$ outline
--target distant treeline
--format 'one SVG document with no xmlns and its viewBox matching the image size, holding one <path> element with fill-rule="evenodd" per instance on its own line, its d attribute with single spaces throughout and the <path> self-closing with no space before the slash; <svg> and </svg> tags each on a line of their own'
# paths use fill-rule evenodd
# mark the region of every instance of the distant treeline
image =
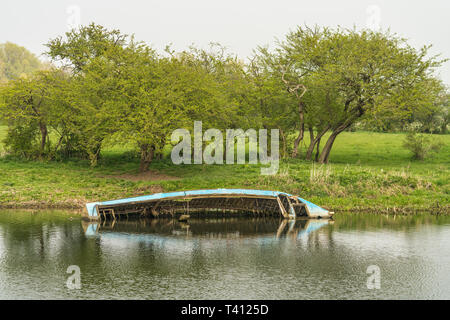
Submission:
<svg viewBox="0 0 450 320">
<path fill-rule="evenodd" d="M 30 74 L 37 70 L 44 69 L 45 65 L 33 54 L 25 48 L 9 42 L 5 42 L 7 43 L 0 44 L 0 82 L 19 78 Z"/>
<path fill-rule="evenodd" d="M 288 34 L 271 49 L 259 46 L 249 61 L 244 62 L 218 44 L 213 44 L 206 50 L 193 47 L 181 52 L 175 52 L 169 47 L 161 53 L 117 30 L 108 30 L 99 25 L 90 24 L 48 41 L 46 55 L 53 61 L 53 67 L 39 70 L 35 57 L 22 52 L 21 56 L 25 58 L 23 68 L 9 65 L 12 44 L 0 45 L 0 65 L 2 84 L 0 88 L 0 117 L 9 126 L 5 146 L 10 154 L 27 158 L 85 157 L 95 166 L 104 144 L 134 143 L 141 156 L 141 170 L 147 170 L 150 163 L 169 142 L 171 132 L 178 128 L 192 129 L 194 121 L 203 121 L 204 128 L 280 129 L 282 156 L 300 157 L 326 164 L 336 137 L 343 131 L 358 128 L 383 131 L 412 130 L 446 134 L 449 122 L 449 94 L 447 88 L 433 74 L 444 61 L 427 55 L 429 47 L 414 49 L 404 40 L 393 34 L 368 30 L 299 27 Z M 305 131 L 309 131 L 309 141 L 302 143 Z M 305 151 L 298 150 L 302 144 L 308 145 Z M 321 150 L 320 145 L 323 136 L 327 138 Z"/>
</svg>

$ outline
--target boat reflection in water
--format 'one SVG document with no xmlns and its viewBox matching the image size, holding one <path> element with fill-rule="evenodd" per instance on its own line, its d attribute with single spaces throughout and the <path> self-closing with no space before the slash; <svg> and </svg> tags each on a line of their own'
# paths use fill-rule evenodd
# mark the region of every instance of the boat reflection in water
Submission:
<svg viewBox="0 0 450 320">
<path fill-rule="evenodd" d="M 318 229 L 333 223 L 333 220 L 325 219 L 297 219 L 297 220 L 257 218 L 219 218 L 217 219 L 190 219 L 186 222 L 182 222 L 174 219 L 147 219 L 125 220 L 108 220 L 100 222 L 89 222 L 83 221 L 82 224 L 86 236 L 91 237 L 99 237 L 110 240 L 115 239 L 131 240 L 141 242 L 150 242 L 171 241 L 197 239 L 252 239 L 266 242 L 275 241 L 279 239 L 301 239 L 307 238 Z"/>
</svg>

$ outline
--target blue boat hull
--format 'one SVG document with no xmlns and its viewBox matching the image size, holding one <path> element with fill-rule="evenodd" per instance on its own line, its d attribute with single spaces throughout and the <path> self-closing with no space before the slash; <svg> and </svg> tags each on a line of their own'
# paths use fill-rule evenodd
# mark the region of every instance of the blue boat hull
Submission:
<svg viewBox="0 0 450 320">
<path fill-rule="evenodd" d="M 86 205 L 88 216 L 91 220 L 99 219 L 101 215 L 106 216 L 106 212 L 115 216 L 115 212 L 126 207 L 142 208 L 143 211 L 147 206 L 153 210 L 159 203 L 178 200 L 201 199 L 224 199 L 228 198 L 253 199 L 271 199 L 277 201 L 279 210 L 281 215 L 286 218 L 297 218 L 300 214 L 312 218 L 330 218 L 333 213 L 297 196 L 281 192 L 275 191 L 240 189 L 208 189 L 206 190 L 200 190 L 162 193 L 158 193 L 149 195 L 108 201 L 88 203 Z"/>
</svg>

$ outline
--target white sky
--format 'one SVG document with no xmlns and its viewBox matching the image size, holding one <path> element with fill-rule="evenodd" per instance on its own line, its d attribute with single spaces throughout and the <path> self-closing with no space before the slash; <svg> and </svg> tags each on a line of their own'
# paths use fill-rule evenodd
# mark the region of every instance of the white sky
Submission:
<svg viewBox="0 0 450 320">
<path fill-rule="evenodd" d="M 116 0 L 42 0 L 38 1 L 12 0 L 2 0 L 0 4 L 0 43 L 10 41 L 26 47 L 38 55 L 45 51 L 43 44 L 51 38 L 61 35 L 69 29 L 68 25 L 79 22 L 84 25 L 93 22 L 112 28 L 116 28 L 127 34 L 135 34 L 137 40 L 145 41 L 157 49 L 162 49 L 171 42 L 174 49 L 181 50 L 193 43 L 204 48 L 210 41 L 219 42 L 244 59 L 249 56 L 257 45 L 273 44 L 275 37 L 281 38 L 290 30 L 300 24 L 353 27 L 380 26 L 409 39 L 413 46 L 418 47 L 428 44 L 433 44 L 432 54 L 441 53 L 443 57 L 450 58 L 450 1 L 444 0 L 412 1 L 402 0 L 383 1 L 379 0 L 343 0 L 339 1 L 327 0 L 239 0 L 149 0 L 145 1 L 133 0 L 122 1 Z M 441 68 L 440 77 L 450 86 L 450 61 Z"/>
</svg>

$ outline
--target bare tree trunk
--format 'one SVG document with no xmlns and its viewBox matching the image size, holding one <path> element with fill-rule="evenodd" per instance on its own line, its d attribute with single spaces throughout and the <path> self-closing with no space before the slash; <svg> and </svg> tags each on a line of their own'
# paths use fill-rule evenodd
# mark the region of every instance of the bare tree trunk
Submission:
<svg viewBox="0 0 450 320">
<path fill-rule="evenodd" d="M 299 129 L 299 136 L 295 139 L 294 144 L 292 155 L 293 158 L 297 157 L 298 153 L 298 148 L 300 143 L 303 139 L 304 133 L 304 105 L 301 100 L 304 94 L 306 93 L 307 89 L 305 85 L 300 83 L 294 84 L 285 79 L 286 70 L 285 67 L 281 66 L 282 73 L 281 80 L 285 83 L 287 87 L 287 91 L 290 93 L 294 93 L 298 101 L 299 123 L 300 124 Z M 301 88 L 302 92 L 300 94 L 299 91 Z"/>
<path fill-rule="evenodd" d="M 308 126 L 309 133 L 310 137 L 310 141 L 311 143 L 314 139 L 314 127 L 312 126 Z"/>
<path fill-rule="evenodd" d="M 62 134 L 58 140 L 58 142 L 55 148 L 55 152 L 58 151 L 59 147 L 60 148 L 62 141 L 64 137 Z"/>
<path fill-rule="evenodd" d="M 149 170 L 150 163 L 152 162 L 154 154 L 155 148 L 154 146 L 151 146 L 147 144 L 144 144 L 140 146 L 141 153 L 140 166 L 140 172 L 145 172 Z"/>
<path fill-rule="evenodd" d="M 293 150 L 292 155 L 293 158 L 297 157 L 298 153 L 298 148 L 300 143 L 303 139 L 304 135 L 304 117 L 303 106 L 303 102 L 300 101 L 299 104 L 299 125 L 300 123 L 299 134 L 297 138 L 296 138 L 294 142 L 294 146 Z"/>
<path fill-rule="evenodd" d="M 318 162 L 320 150 L 320 144 L 321 138 L 319 138 L 316 145 L 316 151 L 315 158 L 315 162 Z"/>
<path fill-rule="evenodd" d="M 40 150 L 41 156 L 43 155 L 47 138 L 48 132 L 46 125 L 40 122 L 39 124 L 41 135 L 41 139 Z"/>
<path fill-rule="evenodd" d="M 352 124 L 352 122 L 346 122 L 335 129 L 330 136 L 327 141 L 318 160 L 319 163 L 328 163 L 329 156 L 331 149 L 338 134 L 342 132 Z"/>
<path fill-rule="evenodd" d="M 283 130 L 279 129 L 280 134 L 282 139 L 282 158 L 285 158 L 287 155 L 287 147 L 286 138 L 284 133 Z"/>
<path fill-rule="evenodd" d="M 339 133 L 335 131 L 331 134 L 326 143 L 318 160 L 319 163 L 328 163 L 328 160 L 330 152 L 336 137 Z"/>
<path fill-rule="evenodd" d="M 330 126 L 328 124 L 322 131 L 318 133 L 318 135 L 314 138 L 312 140 L 308 148 L 306 156 L 306 160 L 311 160 L 312 158 L 312 154 L 314 150 L 315 145 L 319 142 L 320 142 L 322 136 L 329 130 Z M 316 158 L 317 160 L 317 155 Z"/>
<path fill-rule="evenodd" d="M 101 142 L 100 142 L 96 144 L 94 148 L 90 149 L 87 151 L 89 158 L 91 167 L 95 167 L 97 164 L 100 157 L 101 146 Z"/>
</svg>

